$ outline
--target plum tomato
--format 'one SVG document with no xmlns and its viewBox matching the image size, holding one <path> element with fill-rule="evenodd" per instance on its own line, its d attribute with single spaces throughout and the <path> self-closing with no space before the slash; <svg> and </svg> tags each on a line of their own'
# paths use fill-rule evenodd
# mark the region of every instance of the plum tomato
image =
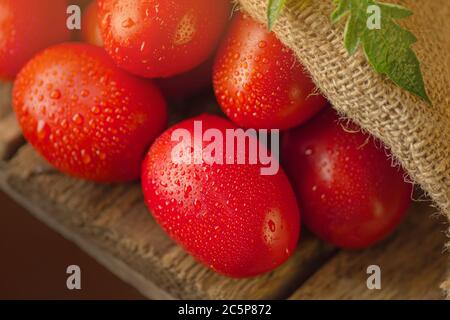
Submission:
<svg viewBox="0 0 450 320">
<path fill-rule="evenodd" d="M 351 123 L 344 128 L 344 124 L 339 123 L 337 113 L 331 108 L 322 112 L 305 125 L 288 132 L 284 135 L 282 143 L 283 163 L 294 187 L 302 214 L 302 218 L 306 226 L 321 238 L 339 247 L 357 249 L 369 246 L 384 238 L 394 230 L 406 213 L 411 201 L 412 185 L 404 181 L 405 172 L 401 168 L 392 166 L 391 160 L 378 141 L 366 134 L 362 133 L 358 127 Z"/>
<path fill-rule="evenodd" d="M 79 178 L 108 183 L 134 180 L 139 178 L 141 165 L 146 152 L 153 141 L 165 128 L 167 121 L 166 103 L 160 92 L 151 81 L 133 76 L 118 68 L 102 48 L 86 44 L 67 43 L 50 47 L 39 54 L 28 63 L 17 76 L 13 91 L 13 106 L 25 137 L 50 163 L 63 172 Z"/>
<path fill-rule="evenodd" d="M 247 161 L 243 164 L 179 162 L 173 162 L 172 153 L 183 149 L 183 158 L 193 154 L 197 148 L 206 148 L 209 144 L 195 137 L 195 122 L 200 120 L 205 131 L 211 129 L 225 134 L 226 130 L 237 128 L 234 124 L 220 117 L 207 114 L 180 122 L 161 135 L 152 146 L 143 164 L 142 179 L 143 190 L 148 208 L 164 230 L 198 260 L 215 271 L 233 277 L 248 277 L 270 271 L 286 261 L 295 249 L 300 231 L 300 217 L 294 194 L 287 178 L 281 168 L 275 175 L 260 175 L 261 163 L 251 164 Z M 181 140 L 173 139 L 173 133 L 180 129 L 188 133 L 192 137 Z M 182 148 L 174 149 L 180 143 Z M 249 139 L 257 139 L 254 135 Z"/>
<path fill-rule="evenodd" d="M 41 0 L 37 1 L 25 0 L 0 0 L 0 78 L 4 80 L 9 80 L 13 79 L 26 62 L 30 59 L 37 53 L 47 47 L 70 39 L 70 32 L 66 25 L 66 17 L 67 4 L 66 0 Z"/>
<path fill-rule="evenodd" d="M 217 99 L 222 109 L 231 120 L 240 126 L 248 128 L 288 129 L 304 123 L 317 113 L 327 103 L 325 98 L 316 92 L 316 87 L 297 59 L 293 52 L 281 43 L 274 34 L 268 31 L 266 27 L 256 22 L 246 15 L 240 14 L 235 17 L 228 33 L 219 50 L 214 67 L 213 82 Z"/>
<path fill-rule="evenodd" d="M 186 0 L 182 1 L 174 0 L 99 0 L 99 19 L 100 27 L 107 51 L 120 67 L 132 73 L 149 78 L 169 77 L 192 70 L 206 60 L 214 50 L 220 38 L 230 14 L 230 0 Z"/>
<path fill-rule="evenodd" d="M 101 36 L 100 29 L 97 18 L 98 14 L 97 5 L 95 1 L 91 2 L 84 10 L 82 20 L 81 39 L 85 42 L 94 45 L 98 46 L 103 47 L 103 41 Z"/>
</svg>

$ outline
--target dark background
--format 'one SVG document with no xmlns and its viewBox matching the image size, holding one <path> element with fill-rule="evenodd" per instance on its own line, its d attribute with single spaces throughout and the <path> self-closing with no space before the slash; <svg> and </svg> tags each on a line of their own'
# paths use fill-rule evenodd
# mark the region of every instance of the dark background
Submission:
<svg viewBox="0 0 450 320">
<path fill-rule="evenodd" d="M 136 290 L 123 282 L 83 252 L 75 245 L 56 233 L 40 222 L 11 200 L 0 191 L 0 299 L 145 299 Z M 67 275 L 66 268 L 70 265 L 78 265 L 81 269 L 81 290 L 68 290 L 66 286 Z"/>
</svg>

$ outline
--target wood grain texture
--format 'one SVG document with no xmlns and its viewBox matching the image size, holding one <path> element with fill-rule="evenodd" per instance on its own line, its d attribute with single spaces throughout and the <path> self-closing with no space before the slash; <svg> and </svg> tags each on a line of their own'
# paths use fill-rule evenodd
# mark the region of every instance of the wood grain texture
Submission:
<svg viewBox="0 0 450 320">
<path fill-rule="evenodd" d="M 439 287 L 445 277 L 447 266 L 447 255 L 443 252 L 446 239 L 444 232 L 446 226 L 436 217 L 431 216 L 437 211 L 425 203 L 416 203 L 411 209 L 409 215 L 396 233 L 391 237 L 373 248 L 359 252 L 341 251 L 311 277 L 304 284 L 290 299 L 443 299 L 443 293 Z M 382 290 L 368 290 L 366 283 L 368 277 L 366 270 L 369 265 L 378 265 L 381 269 Z M 444 230 L 440 234 L 439 230 Z"/>
<path fill-rule="evenodd" d="M 450 280 L 446 280 L 448 281 L 443 282 L 441 286 L 442 291 L 443 290 L 446 297 L 446 300 L 450 300 Z M 450 269 L 450 264 L 449 262 L 449 267 L 446 269 Z M 445 277 L 448 278 L 446 279 L 450 278 L 450 276 Z"/>
<path fill-rule="evenodd" d="M 11 158 L 15 153 L 19 147 L 25 143 L 19 124 L 18 124 L 14 113 L 11 112 L 0 119 L 0 160 L 6 160 Z"/>
<path fill-rule="evenodd" d="M 12 82 L 4 82 L 0 81 L 0 118 L 2 118 L 8 114 L 12 111 L 11 104 L 11 100 L 12 94 L 11 96 L 12 88 Z"/>
<path fill-rule="evenodd" d="M 11 98 L 12 82 L 0 82 L 0 161 L 6 160 L 13 156 L 13 155 L 21 145 L 23 145 L 25 142 L 22 136 L 21 130 L 18 124 L 14 113 L 11 106 Z"/>
<path fill-rule="evenodd" d="M 301 241 L 298 249 L 289 261 L 275 271 L 256 278 L 236 280 L 221 276 L 209 270 L 197 263 L 168 237 L 150 216 L 145 207 L 139 184 L 129 184 L 111 186 L 99 185 L 67 177 L 57 172 L 46 164 L 27 144 L 18 153 L 8 164 L 4 164 L 0 171 L 0 186 L 39 218 L 64 235 L 77 243 L 118 276 L 134 286 L 149 298 L 222 299 L 276 299 L 285 298 L 297 288 L 316 269 L 336 251 L 313 237 L 306 234 Z"/>
</svg>

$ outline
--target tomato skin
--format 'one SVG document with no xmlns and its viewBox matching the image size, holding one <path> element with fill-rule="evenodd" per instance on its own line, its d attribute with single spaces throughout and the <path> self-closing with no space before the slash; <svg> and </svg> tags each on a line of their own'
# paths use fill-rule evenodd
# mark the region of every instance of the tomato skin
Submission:
<svg viewBox="0 0 450 320">
<path fill-rule="evenodd" d="M 70 39 L 70 32 L 67 28 L 66 23 L 66 15 L 67 5 L 66 0 L 41 0 L 37 1 L 21 0 L 0 0 L 0 79 L 7 80 L 12 80 L 27 61 L 33 57 L 36 53 L 49 46 L 57 43 L 66 41 Z"/>
<path fill-rule="evenodd" d="M 81 38 L 84 42 L 101 47 L 103 47 L 103 40 L 101 36 L 100 29 L 97 18 L 98 12 L 97 7 L 97 3 L 93 0 L 84 10 L 82 20 Z"/>
<path fill-rule="evenodd" d="M 322 112 L 305 125 L 288 132 L 284 135 L 282 144 L 283 162 L 296 192 L 305 225 L 323 239 L 339 247 L 355 249 L 368 247 L 384 238 L 394 230 L 406 213 L 411 201 L 412 185 L 404 181 L 404 171 L 400 168 L 393 168 L 384 148 L 376 147 L 374 139 L 362 133 L 355 124 L 346 125 L 347 130 L 343 129 L 334 110 L 329 109 Z"/>
<path fill-rule="evenodd" d="M 205 61 L 213 51 L 225 26 L 230 13 L 230 0 L 186 0 L 182 1 L 174 0 L 99 0 L 99 15 L 102 34 L 106 49 L 119 66 L 137 75 L 150 78 L 168 77 L 191 70 Z"/>
<path fill-rule="evenodd" d="M 176 129 L 184 128 L 193 134 L 193 121 L 202 121 L 204 130 L 215 128 L 224 133 L 226 129 L 236 129 L 232 123 L 217 116 L 203 115 L 196 118 L 186 120 L 171 128 L 158 138 L 151 148 L 143 164 L 142 183 L 146 202 L 153 215 L 166 232 L 197 259 L 217 272 L 234 277 L 249 277 L 272 270 L 287 260 L 295 248 L 300 233 L 300 218 L 294 194 L 287 178 L 281 168 L 277 174 L 272 176 L 261 176 L 260 171 L 261 165 L 235 164 L 178 164 L 172 161 L 171 153 L 177 142 L 171 142 L 171 135 Z M 185 142 L 186 150 L 190 150 L 191 142 Z"/>
<path fill-rule="evenodd" d="M 282 44 L 273 33 L 268 32 L 265 26 L 261 25 L 245 15 L 240 14 L 235 17 L 229 32 L 221 46 L 215 62 L 213 80 L 216 96 L 223 110 L 232 121 L 241 126 L 249 128 L 288 129 L 303 123 L 308 120 L 326 105 L 326 99 L 319 94 L 310 95 L 315 92 L 315 86 L 298 62 L 293 52 Z"/>
<path fill-rule="evenodd" d="M 92 3 L 96 1 L 97 0 L 71 0 L 70 2 L 75 4 L 79 6 L 83 9 L 84 9 L 90 5 Z"/>
<path fill-rule="evenodd" d="M 73 176 L 99 182 L 118 182 L 139 179 L 141 163 L 150 144 L 165 128 L 167 121 L 166 104 L 160 92 L 151 81 L 137 78 L 128 74 L 117 67 L 103 49 L 86 44 L 66 43 L 49 48 L 38 55 L 27 64 L 18 75 L 13 91 L 13 106 L 25 137 L 48 161 L 61 171 Z"/>
</svg>

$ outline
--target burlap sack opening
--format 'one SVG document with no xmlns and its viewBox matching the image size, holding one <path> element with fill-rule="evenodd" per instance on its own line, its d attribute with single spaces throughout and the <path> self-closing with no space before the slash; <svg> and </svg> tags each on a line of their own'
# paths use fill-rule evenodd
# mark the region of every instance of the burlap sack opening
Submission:
<svg viewBox="0 0 450 320">
<path fill-rule="evenodd" d="M 348 55 L 343 45 L 343 24 L 331 25 L 330 15 L 334 8 L 332 0 L 309 0 L 306 7 L 299 9 L 295 0 L 288 0 L 288 4 L 273 29 L 282 42 L 292 49 L 309 72 L 317 85 L 340 113 L 358 123 L 362 128 L 380 139 L 389 147 L 396 158 L 408 172 L 411 178 L 433 199 L 436 206 L 450 219 L 450 37 L 450 0 L 390 0 L 385 2 L 396 3 L 407 7 L 414 12 L 413 16 L 400 22 L 417 36 L 419 42 L 413 47 L 420 61 L 427 89 L 434 106 L 429 106 L 416 97 L 395 85 L 385 77 L 375 73 L 366 60 L 362 50 L 353 56 Z M 261 22 L 266 23 L 267 0 L 239 0 L 240 7 L 251 16 Z M 450 296 L 450 275 L 449 280 L 442 285 Z"/>
</svg>

